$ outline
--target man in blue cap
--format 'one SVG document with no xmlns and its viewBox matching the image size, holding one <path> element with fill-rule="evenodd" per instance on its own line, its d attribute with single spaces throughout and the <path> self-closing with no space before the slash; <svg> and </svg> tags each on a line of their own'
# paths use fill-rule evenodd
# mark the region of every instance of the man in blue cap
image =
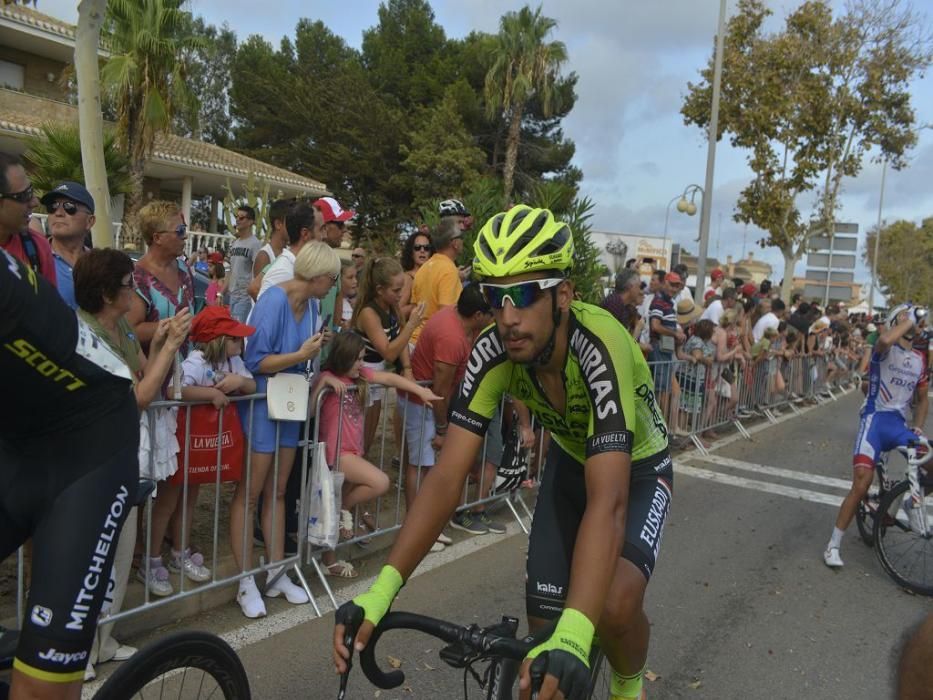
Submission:
<svg viewBox="0 0 933 700">
<path fill-rule="evenodd" d="M 56 186 L 40 199 L 41 203 L 46 207 L 48 214 L 47 229 L 51 236 L 51 248 L 55 262 L 59 293 L 68 305 L 77 310 L 72 271 L 79 258 L 88 250 L 88 240 L 95 221 L 95 207 L 93 198 L 85 187 L 77 182 L 65 181 Z"/>
</svg>

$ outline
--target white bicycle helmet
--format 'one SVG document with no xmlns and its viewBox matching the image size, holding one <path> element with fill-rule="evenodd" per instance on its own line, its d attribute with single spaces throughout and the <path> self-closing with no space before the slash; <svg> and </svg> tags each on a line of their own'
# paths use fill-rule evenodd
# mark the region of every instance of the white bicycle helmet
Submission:
<svg viewBox="0 0 933 700">
<path fill-rule="evenodd" d="M 441 217 L 452 216 L 469 216 L 469 212 L 465 206 L 460 200 L 454 199 L 449 199 L 442 201 L 439 205 L 439 214 Z"/>
</svg>

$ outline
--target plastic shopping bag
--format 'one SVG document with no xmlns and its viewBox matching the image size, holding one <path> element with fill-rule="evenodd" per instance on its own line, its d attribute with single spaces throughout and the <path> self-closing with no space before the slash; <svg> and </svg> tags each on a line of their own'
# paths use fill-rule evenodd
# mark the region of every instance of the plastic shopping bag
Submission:
<svg viewBox="0 0 933 700">
<path fill-rule="evenodd" d="M 332 472 L 327 464 L 325 442 L 318 442 L 313 446 L 309 501 L 308 540 L 313 545 L 334 549 L 338 543 L 341 502 L 341 493 L 344 476 L 341 472 Z"/>
</svg>

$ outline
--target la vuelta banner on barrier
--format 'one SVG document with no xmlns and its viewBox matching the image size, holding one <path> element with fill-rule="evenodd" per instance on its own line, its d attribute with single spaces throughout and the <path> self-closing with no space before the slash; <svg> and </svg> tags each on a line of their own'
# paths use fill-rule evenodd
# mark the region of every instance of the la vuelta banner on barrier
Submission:
<svg viewBox="0 0 933 700">
<path fill-rule="evenodd" d="M 183 482 L 187 415 L 190 409 L 191 423 L 189 447 L 188 484 L 216 483 L 218 441 L 220 446 L 221 481 L 240 481 L 245 451 L 245 438 L 241 427 L 236 404 L 230 403 L 223 410 L 223 433 L 219 433 L 221 412 L 212 405 L 201 405 L 179 410 L 176 436 L 181 450 L 178 455 L 178 469 L 168 482 L 180 486 Z"/>
</svg>

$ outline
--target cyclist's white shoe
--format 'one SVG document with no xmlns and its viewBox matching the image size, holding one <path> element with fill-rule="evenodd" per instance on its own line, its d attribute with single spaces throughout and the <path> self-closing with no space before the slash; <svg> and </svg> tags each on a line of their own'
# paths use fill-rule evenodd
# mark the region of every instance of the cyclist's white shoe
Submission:
<svg viewBox="0 0 933 700">
<path fill-rule="evenodd" d="M 841 558 L 838 547 L 828 547 L 824 552 L 823 558 L 826 565 L 832 568 L 841 568 L 844 564 Z"/>
<path fill-rule="evenodd" d="M 244 615 L 249 618 L 256 618 L 266 616 L 266 609 L 260 593 L 257 587 L 253 575 L 240 580 L 237 598 L 238 602 Z"/>
<path fill-rule="evenodd" d="M 267 585 L 265 593 L 268 597 L 274 598 L 284 594 L 289 603 L 296 604 L 303 604 L 309 602 L 309 597 L 303 588 L 297 585 L 288 577 L 286 573 L 282 573 L 275 582 Z M 281 572 L 281 567 L 278 569 L 273 569 L 268 571 L 268 582 L 273 579 Z"/>
</svg>

